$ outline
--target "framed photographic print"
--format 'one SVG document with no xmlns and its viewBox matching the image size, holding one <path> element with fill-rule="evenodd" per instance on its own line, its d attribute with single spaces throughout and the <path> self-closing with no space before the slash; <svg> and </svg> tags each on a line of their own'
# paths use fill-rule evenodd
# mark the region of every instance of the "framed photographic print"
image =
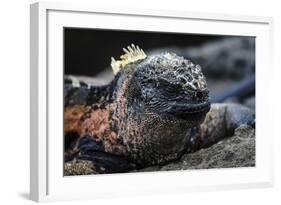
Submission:
<svg viewBox="0 0 281 205">
<path fill-rule="evenodd" d="M 132 195 L 154 193 L 170 193 L 179 192 L 272 186 L 273 180 L 272 147 L 273 141 L 270 126 L 271 114 L 263 107 L 269 107 L 269 94 L 266 90 L 270 84 L 272 37 L 272 19 L 267 17 L 258 17 L 195 13 L 191 12 L 146 10 L 115 8 L 98 8 L 94 5 L 50 3 L 37 3 L 31 5 L 31 30 L 30 34 L 31 54 L 31 169 L 30 198 L 37 201 L 64 200 Z"/>
</svg>

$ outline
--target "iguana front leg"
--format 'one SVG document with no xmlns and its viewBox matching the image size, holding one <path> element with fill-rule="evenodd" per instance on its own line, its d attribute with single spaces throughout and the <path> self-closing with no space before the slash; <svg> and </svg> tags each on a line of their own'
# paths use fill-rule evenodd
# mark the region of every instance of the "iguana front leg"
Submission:
<svg viewBox="0 0 281 205">
<path fill-rule="evenodd" d="M 72 158 L 68 157 L 66 160 L 65 173 L 67 175 L 78 175 L 87 173 L 89 174 L 100 173 L 119 173 L 128 172 L 137 168 L 135 164 L 127 160 L 125 157 L 110 153 L 106 152 L 102 143 L 93 139 L 92 137 L 88 136 L 83 136 L 85 137 L 79 138 L 74 149 L 72 149 L 77 151 L 75 153 L 71 151 Z"/>
<path fill-rule="evenodd" d="M 208 147 L 216 143 L 225 137 L 229 137 L 233 135 L 236 128 L 237 128 L 244 124 L 249 125 L 253 127 L 255 126 L 255 113 L 250 109 L 244 106 L 236 104 L 212 104 L 211 108 L 205 119 L 203 123 L 197 127 L 190 129 L 188 133 L 189 140 L 187 146 L 187 152 L 193 152 L 199 149 Z"/>
</svg>

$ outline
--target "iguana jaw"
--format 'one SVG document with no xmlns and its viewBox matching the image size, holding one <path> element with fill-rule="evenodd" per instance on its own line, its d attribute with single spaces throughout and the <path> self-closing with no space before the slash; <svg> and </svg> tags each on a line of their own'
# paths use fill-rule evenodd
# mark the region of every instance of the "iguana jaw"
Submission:
<svg viewBox="0 0 281 205">
<path fill-rule="evenodd" d="M 192 104 L 175 104 L 167 109 L 165 111 L 164 116 L 165 116 L 176 121 L 184 121 L 191 127 L 196 126 L 202 123 L 205 118 L 206 114 L 209 112 L 210 108 L 210 102 L 202 102 L 204 103 Z"/>
<path fill-rule="evenodd" d="M 171 114 L 178 116 L 176 115 L 181 115 L 198 114 L 206 114 L 210 109 L 210 102 L 208 101 L 206 102 L 205 102 L 194 104 L 189 104 L 177 103 L 173 103 L 173 104 L 169 106 L 169 108 L 164 111 L 168 113 Z"/>
</svg>

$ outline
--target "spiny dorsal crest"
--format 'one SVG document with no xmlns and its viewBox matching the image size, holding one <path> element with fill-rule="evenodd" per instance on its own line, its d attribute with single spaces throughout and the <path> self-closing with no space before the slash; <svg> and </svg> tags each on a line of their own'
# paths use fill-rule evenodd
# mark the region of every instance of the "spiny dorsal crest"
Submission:
<svg viewBox="0 0 281 205">
<path fill-rule="evenodd" d="M 144 59 L 147 57 L 143 50 L 136 45 L 136 46 L 133 44 L 130 45 L 132 46 L 127 46 L 127 50 L 126 48 L 123 48 L 123 52 L 124 50 L 125 54 L 121 55 L 119 60 L 116 61 L 112 56 L 111 59 L 111 66 L 115 75 L 117 73 L 128 64 L 134 62 L 138 61 L 139 60 Z"/>
</svg>

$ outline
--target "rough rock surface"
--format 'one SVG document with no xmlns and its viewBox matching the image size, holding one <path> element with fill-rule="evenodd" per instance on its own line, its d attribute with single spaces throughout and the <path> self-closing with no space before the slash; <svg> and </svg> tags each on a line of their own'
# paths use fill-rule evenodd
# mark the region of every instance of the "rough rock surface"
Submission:
<svg viewBox="0 0 281 205">
<path fill-rule="evenodd" d="M 182 156 L 180 160 L 168 164 L 163 166 L 155 166 L 146 168 L 138 171 L 155 171 L 178 170 L 199 169 L 220 168 L 243 167 L 250 167 L 255 166 L 255 129 L 247 125 L 243 125 L 235 130 L 234 136 L 225 139 L 215 144 L 210 147 L 203 149 L 193 153 L 189 153 Z"/>
<path fill-rule="evenodd" d="M 97 173 L 94 166 L 92 162 L 85 160 L 78 160 L 74 161 L 66 162 L 64 165 L 64 174 L 65 176 L 78 175 L 84 175 L 97 174 Z"/>
</svg>

